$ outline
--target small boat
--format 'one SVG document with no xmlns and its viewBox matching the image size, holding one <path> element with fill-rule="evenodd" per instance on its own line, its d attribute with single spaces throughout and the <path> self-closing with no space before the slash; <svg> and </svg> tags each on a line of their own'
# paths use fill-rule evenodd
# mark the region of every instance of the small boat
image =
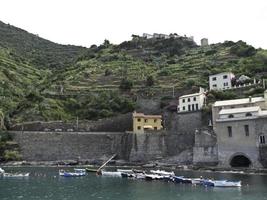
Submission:
<svg viewBox="0 0 267 200">
<path fill-rule="evenodd" d="M 163 176 L 156 174 L 145 174 L 145 179 L 148 180 L 159 180 L 163 179 L 164 176 Z"/>
<path fill-rule="evenodd" d="M 92 172 L 96 173 L 98 170 L 95 168 L 86 168 L 86 170 L 85 168 L 86 172 Z"/>
<path fill-rule="evenodd" d="M 165 176 L 169 175 L 170 176 L 175 176 L 175 174 L 172 170 L 172 172 L 168 172 L 163 170 L 150 170 L 151 173 L 160 175 Z"/>
<path fill-rule="evenodd" d="M 67 172 L 63 170 L 59 170 L 59 174 L 60 176 L 69 177 L 76 177 L 85 176 L 86 174 L 84 170 L 84 172 L 78 171 L 80 170 L 72 172 Z"/>
<path fill-rule="evenodd" d="M 138 179 L 146 179 L 146 175 L 143 173 L 135 173 L 135 178 Z"/>
<path fill-rule="evenodd" d="M 30 173 L 3 173 L 3 177 L 10 178 L 20 178 L 29 177 Z"/>
<path fill-rule="evenodd" d="M 241 181 L 236 181 L 220 180 L 206 180 L 202 183 L 206 186 L 217 187 L 241 187 Z"/>
<path fill-rule="evenodd" d="M 74 168 L 74 171 L 77 172 L 81 172 L 85 173 L 86 171 L 86 169 Z"/>
<path fill-rule="evenodd" d="M 113 172 L 105 171 L 101 171 L 101 175 L 104 176 L 117 177 L 122 177 L 122 172 Z"/>
<path fill-rule="evenodd" d="M 136 175 L 132 173 L 129 173 L 121 172 L 121 177 L 126 178 L 136 178 Z"/>
<path fill-rule="evenodd" d="M 132 169 L 117 169 L 117 172 L 128 173 L 134 173 Z"/>
<path fill-rule="evenodd" d="M 173 176 L 173 180 L 174 182 L 179 183 L 192 184 L 192 179 L 183 177 L 184 176 Z"/>
<path fill-rule="evenodd" d="M 192 183 L 192 184 L 196 185 L 200 185 L 203 184 L 204 179 L 202 178 L 193 178 L 191 179 Z"/>
<path fill-rule="evenodd" d="M 1 174 L 5 173 L 5 169 L 4 171 L 1 167 L 0 170 L 0 174 Z"/>
</svg>

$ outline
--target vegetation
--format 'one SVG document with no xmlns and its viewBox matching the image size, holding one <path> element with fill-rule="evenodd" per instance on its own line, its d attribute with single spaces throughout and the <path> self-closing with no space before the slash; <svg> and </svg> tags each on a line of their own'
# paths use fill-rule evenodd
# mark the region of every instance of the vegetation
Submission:
<svg viewBox="0 0 267 200">
<path fill-rule="evenodd" d="M 89 48 L 85 48 L 68 45 L 60 45 L 43 39 L 18 28 L 0 22 L 0 124 L 2 129 L 12 123 L 35 120 L 70 120 L 79 117 L 79 119 L 98 119 L 132 111 L 136 105 L 135 100 L 138 95 L 149 96 L 169 96 L 163 92 L 169 90 L 172 94 L 173 87 L 180 92 L 194 90 L 199 86 L 208 88 L 208 75 L 230 70 L 238 76 L 242 74 L 259 79 L 267 78 L 267 51 L 262 49 L 256 49 L 242 41 L 234 42 L 228 41 L 199 48 L 195 42 L 184 36 L 178 36 L 167 39 L 148 39 L 134 35 L 132 40 L 114 46 L 107 39 L 99 46 L 93 45 Z M 210 100 L 236 98 L 236 94 L 232 92 L 227 93 L 213 92 L 209 94 Z M 259 88 L 246 92 L 247 95 L 254 95 L 260 93 Z M 167 105 L 166 100 L 160 100 L 162 108 Z"/>
</svg>

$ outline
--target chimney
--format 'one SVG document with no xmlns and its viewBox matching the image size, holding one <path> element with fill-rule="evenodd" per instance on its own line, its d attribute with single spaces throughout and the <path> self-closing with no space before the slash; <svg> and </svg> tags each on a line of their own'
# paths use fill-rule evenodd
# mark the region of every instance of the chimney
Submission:
<svg viewBox="0 0 267 200">
<path fill-rule="evenodd" d="M 252 100 L 252 97 L 250 95 L 249 97 L 249 101 L 251 104 Z"/>
</svg>

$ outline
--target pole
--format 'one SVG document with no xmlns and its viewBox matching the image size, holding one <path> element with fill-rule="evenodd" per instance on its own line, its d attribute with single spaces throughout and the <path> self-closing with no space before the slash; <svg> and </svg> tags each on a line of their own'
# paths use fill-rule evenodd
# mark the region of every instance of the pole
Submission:
<svg viewBox="0 0 267 200">
<path fill-rule="evenodd" d="M 76 124 L 77 130 L 78 132 L 79 126 L 79 120 L 77 115 Z"/>
<path fill-rule="evenodd" d="M 174 85 L 172 88 L 172 95 L 174 99 Z"/>
</svg>

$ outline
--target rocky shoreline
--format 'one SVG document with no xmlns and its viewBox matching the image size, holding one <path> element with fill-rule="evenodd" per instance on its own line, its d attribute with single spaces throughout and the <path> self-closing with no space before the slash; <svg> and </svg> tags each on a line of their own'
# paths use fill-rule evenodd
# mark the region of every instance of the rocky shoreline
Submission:
<svg viewBox="0 0 267 200">
<path fill-rule="evenodd" d="M 169 170 L 197 171 L 204 172 L 230 173 L 244 174 L 248 174 L 267 175 L 267 169 L 245 168 L 225 168 L 215 167 L 203 166 L 185 165 L 181 165 L 170 163 L 153 162 L 145 163 L 139 163 L 129 162 L 122 160 L 115 160 L 108 163 L 110 164 L 104 168 L 133 168 L 142 169 L 159 168 Z M 2 163 L 0 163 L 0 167 L 87 167 L 91 168 L 96 169 L 105 161 L 101 160 L 79 160 L 81 161 L 73 160 L 61 160 L 59 161 L 13 161 Z"/>
</svg>

